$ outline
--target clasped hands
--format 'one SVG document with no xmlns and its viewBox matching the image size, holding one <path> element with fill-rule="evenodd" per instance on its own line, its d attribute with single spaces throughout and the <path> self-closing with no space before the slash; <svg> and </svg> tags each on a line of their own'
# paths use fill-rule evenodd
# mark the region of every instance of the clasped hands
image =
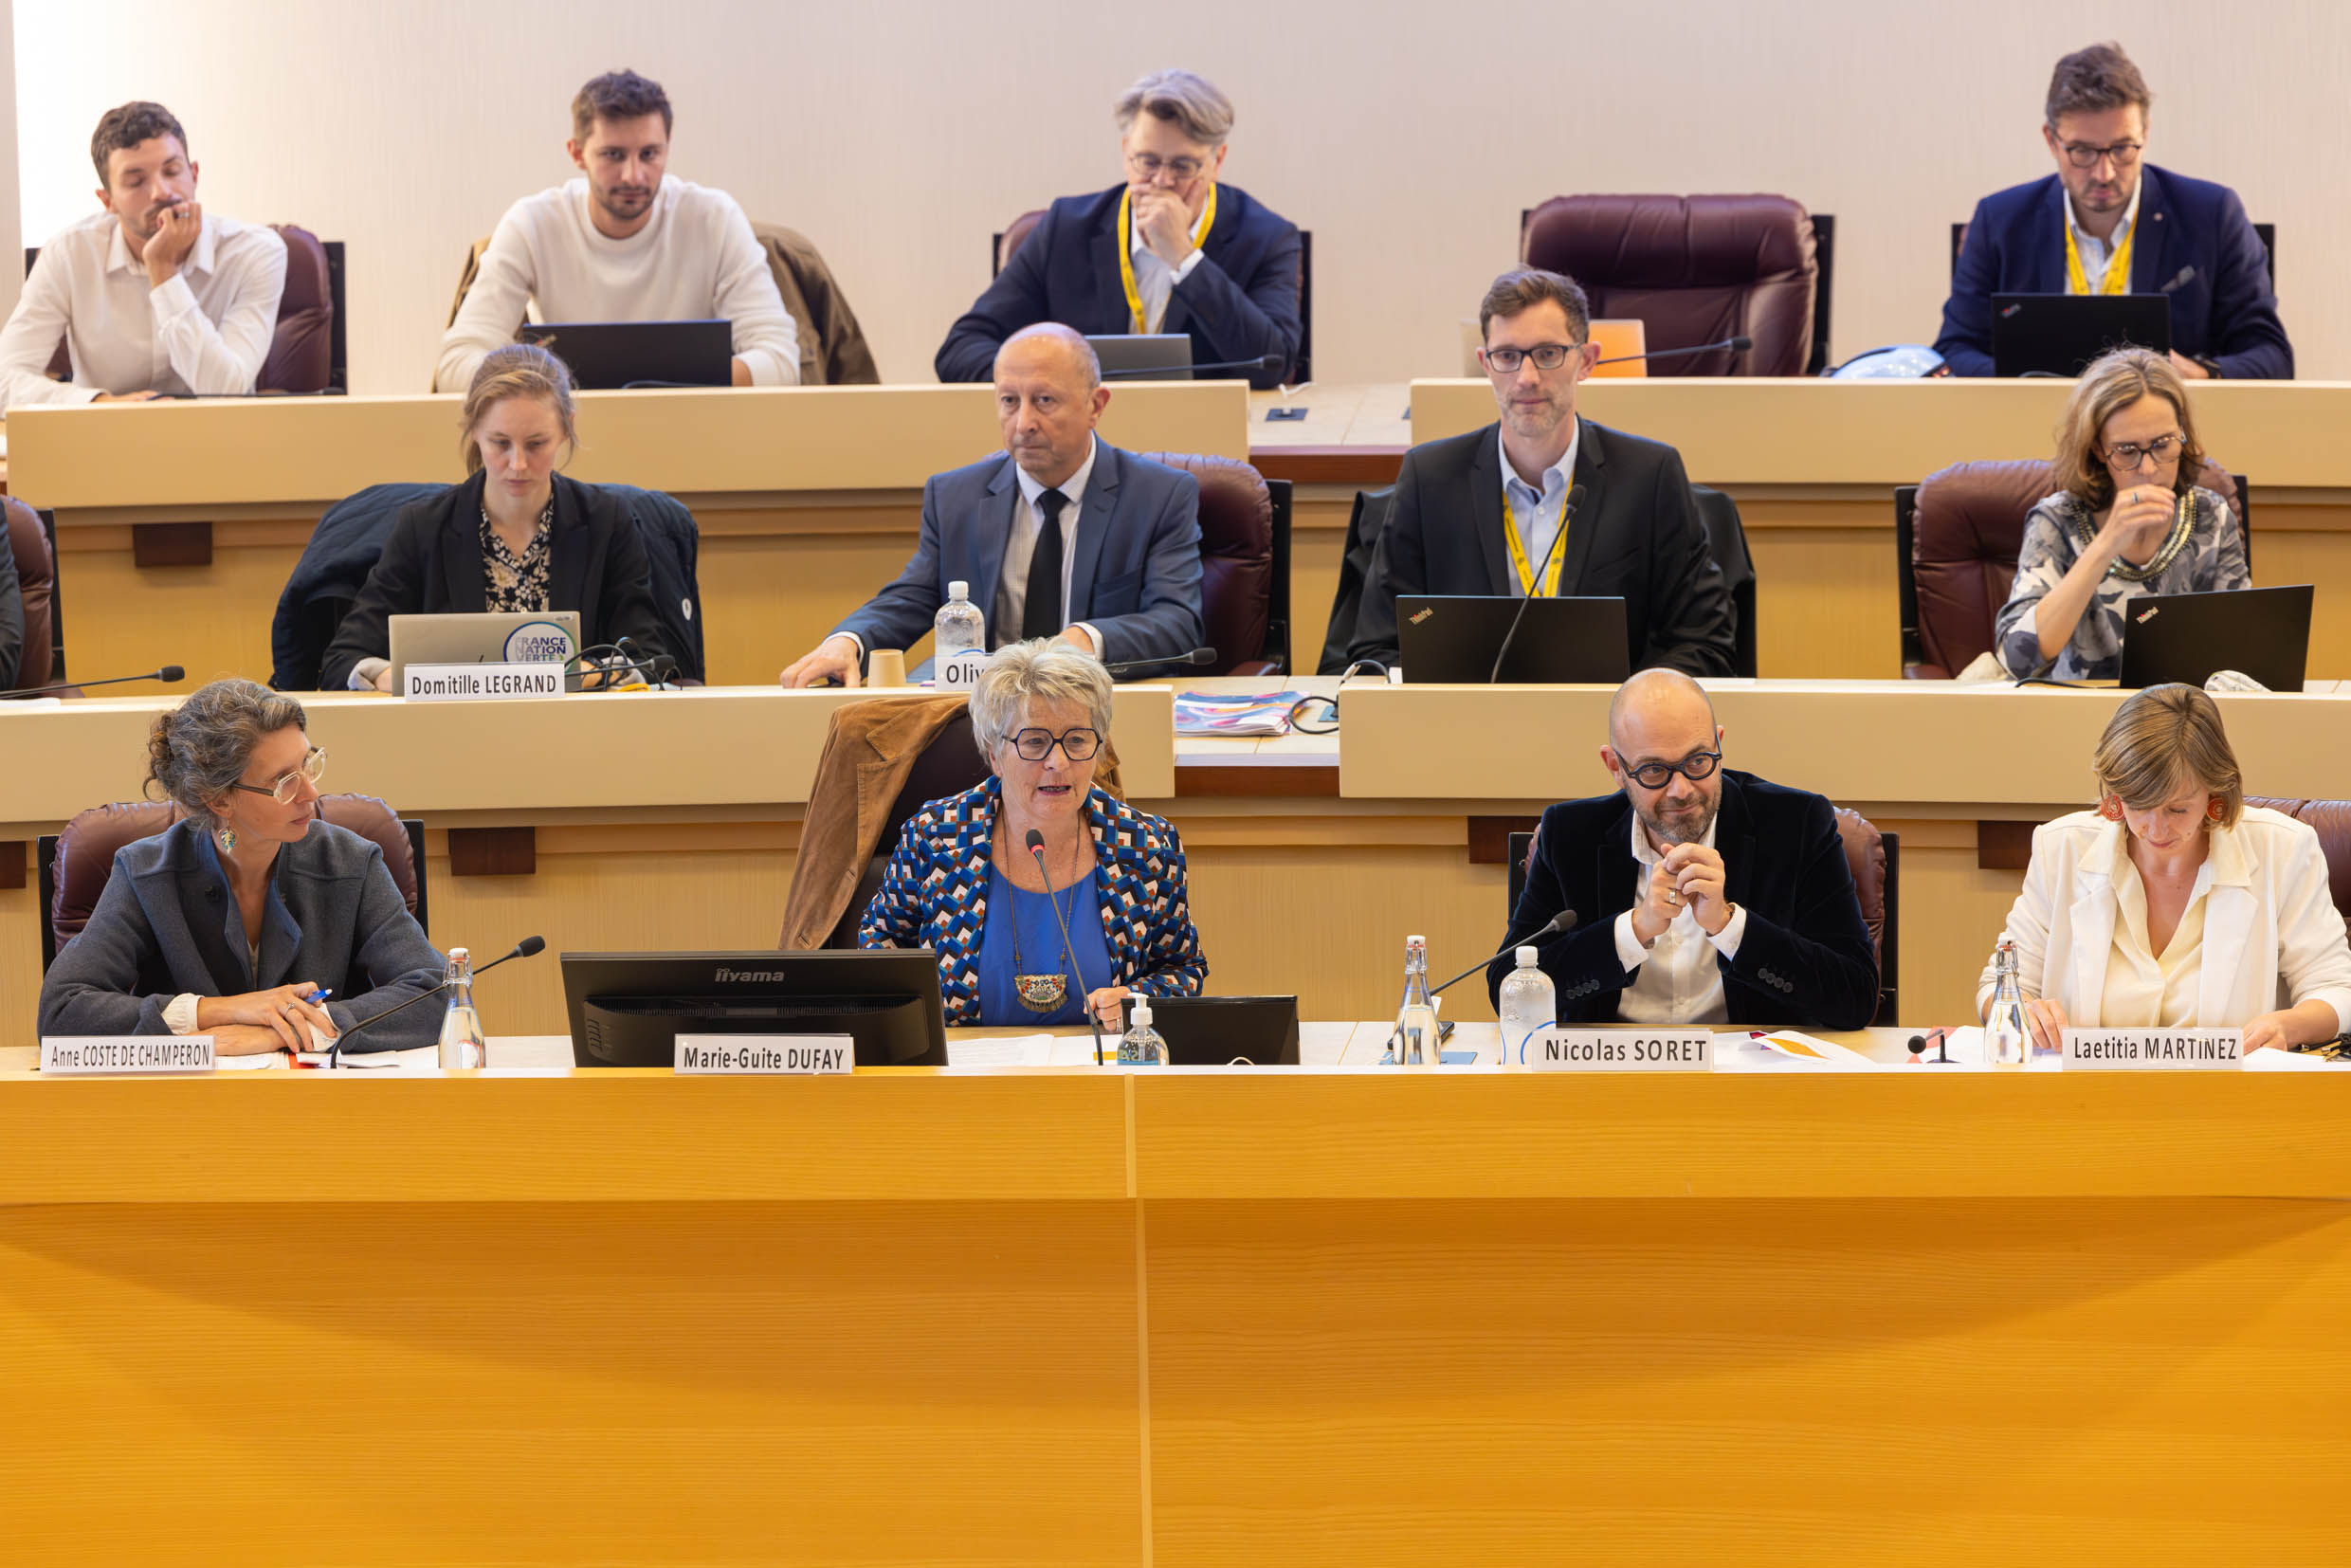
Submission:
<svg viewBox="0 0 2351 1568">
<path fill-rule="evenodd" d="M 228 996 L 199 998 L 197 1009 L 197 1032 L 211 1034 L 217 1055 L 252 1055 L 280 1050 L 303 1051 L 315 1049 L 309 1031 L 314 1029 L 331 1041 L 340 1030 L 323 1007 L 304 999 L 318 993 L 319 988 L 310 981 L 300 981 L 262 991 Z"/>
<path fill-rule="evenodd" d="M 1725 895 L 1725 869 L 1719 851 L 1703 844 L 1683 844 L 1672 847 L 1651 872 L 1640 902 L 1632 911 L 1633 933 L 1645 947 L 1657 940 L 1686 906 L 1707 937 L 1718 936 L 1729 921 L 1731 910 Z"/>
</svg>

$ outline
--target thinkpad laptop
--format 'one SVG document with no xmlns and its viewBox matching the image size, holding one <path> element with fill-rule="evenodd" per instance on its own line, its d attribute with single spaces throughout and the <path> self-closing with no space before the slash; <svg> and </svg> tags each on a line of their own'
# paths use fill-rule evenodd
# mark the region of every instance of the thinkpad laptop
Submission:
<svg viewBox="0 0 2351 1568">
<path fill-rule="evenodd" d="M 1621 684 L 1630 674 L 1626 608 L 1622 597 L 1544 597 L 1399 595 L 1396 602 L 1399 661 L 1406 684 L 1486 684 L 1495 679 L 1495 659 L 1522 606 L 1525 611 L 1498 677 L 1502 684 Z"/>
<path fill-rule="evenodd" d="M 701 320 L 583 323 L 530 323 L 521 328 L 520 340 L 541 344 L 565 363 L 576 387 L 583 390 L 618 390 L 635 387 L 725 387 L 733 383 L 732 330 L 729 320 Z"/>
<path fill-rule="evenodd" d="M 2075 376 L 2092 361 L 2116 349 L 2132 345 L 2165 356 L 2172 346 L 2170 296 L 2161 294 L 2091 295 L 2001 293 L 1993 296 L 1992 346 L 1996 375 L 2006 377 L 2032 375 Z"/>
<path fill-rule="evenodd" d="M 2314 588 L 2306 584 L 2234 591 L 2154 596 L 2130 601 L 2125 612 L 2119 684 L 2129 689 L 2174 682 L 2201 686 L 2216 670 L 2234 670 L 2253 678 L 2273 692 L 2300 692 L 2304 688 Z"/>
</svg>

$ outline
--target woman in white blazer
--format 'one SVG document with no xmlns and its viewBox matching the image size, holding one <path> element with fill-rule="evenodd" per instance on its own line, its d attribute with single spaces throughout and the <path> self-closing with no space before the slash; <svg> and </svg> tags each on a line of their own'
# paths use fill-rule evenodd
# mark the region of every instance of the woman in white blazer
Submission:
<svg viewBox="0 0 2351 1568">
<path fill-rule="evenodd" d="M 2038 828 L 2025 882 L 2004 927 L 2014 942 L 2029 1027 L 2041 1048 L 2059 1049 L 2065 1026 L 2242 1028 L 2245 1050 L 2316 1043 L 2351 1030 L 2351 952 L 2343 919 L 2330 899 L 2327 865 L 2314 830 L 2280 811 L 2244 806 L 2241 776 L 2214 702 L 2198 688 L 2170 684 L 2145 689 L 2123 703 L 2102 737 L 2093 760 L 2101 804 Z M 1987 965 L 1977 990 L 1978 1016 L 1988 1009 L 1995 971 Z"/>
</svg>

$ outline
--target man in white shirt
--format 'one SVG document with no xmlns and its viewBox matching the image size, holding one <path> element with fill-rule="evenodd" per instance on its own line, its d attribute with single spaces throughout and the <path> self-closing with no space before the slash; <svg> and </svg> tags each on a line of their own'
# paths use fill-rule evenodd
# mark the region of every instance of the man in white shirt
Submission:
<svg viewBox="0 0 2351 1568">
<path fill-rule="evenodd" d="M 1686 673 L 1661 666 L 1637 673 L 1616 693 L 1601 759 L 1619 787 L 1617 793 L 1554 806 L 1541 818 L 1508 946 L 1487 974 L 1492 992 L 1516 962 L 1511 950 L 1569 908 L 1580 919 L 1568 932 L 1535 944 L 1557 990 L 1559 1023 L 1810 1025 L 1835 1030 L 1867 1027 L 1877 1010 L 1879 963 L 1829 801 L 1722 768 L 1722 736 L 1704 690 Z"/>
<path fill-rule="evenodd" d="M 0 392 L 8 405 L 144 399 L 162 393 L 250 394 L 272 341 L 286 268 L 285 244 L 271 228 L 206 214 L 195 198 L 198 175 L 180 123 L 160 104 L 136 100 L 107 112 L 99 122 L 91 146 L 102 210 L 70 226 L 42 247 L 14 312 L 0 334 Z M 62 338 L 69 353 L 70 381 L 52 380 L 47 369 Z"/>
<path fill-rule="evenodd" d="M 501 220 L 445 338 L 435 376 L 436 391 L 464 392 L 487 353 L 513 340 L 527 310 L 538 321 L 585 322 L 727 319 L 731 324 L 736 386 L 794 386 L 800 378 L 796 326 L 784 304 L 766 256 L 740 207 L 725 192 L 665 175 L 674 116 L 660 84 L 625 69 L 597 77 L 585 85 L 573 102 L 574 135 L 565 146 L 583 176 L 516 202 Z"/>
</svg>

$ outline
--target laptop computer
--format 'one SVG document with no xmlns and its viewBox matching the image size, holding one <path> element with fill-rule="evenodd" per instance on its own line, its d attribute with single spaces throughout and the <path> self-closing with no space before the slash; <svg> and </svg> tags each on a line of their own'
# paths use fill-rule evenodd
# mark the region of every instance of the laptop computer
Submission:
<svg viewBox="0 0 2351 1568">
<path fill-rule="evenodd" d="M 1222 1066 L 1241 1060 L 1254 1066 L 1300 1064 L 1300 1031 L 1296 995 L 1149 998 L 1154 1029 L 1167 1043 L 1172 1066 Z M 1131 1026 L 1133 996 L 1125 1000 L 1125 1018 Z"/>
<path fill-rule="evenodd" d="M 2172 349 L 2171 298 L 2163 294 L 2089 295 L 1997 293 L 1993 296 L 1992 348 L 1996 375 L 2006 377 L 2032 375 L 2076 376 L 2091 361 L 2115 349 L 2132 345 L 2164 355 Z"/>
<path fill-rule="evenodd" d="M 581 323 L 528 323 L 520 330 L 520 340 L 543 345 L 564 362 L 580 390 L 616 390 L 638 386 L 732 386 L 733 350 L 730 321 L 704 320 Z"/>
<path fill-rule="evenodd" d="M 2201 686 L 2216 670 L 2231 669 L 2250 676 L 2273 692 L 2300 692 L 2304 688 L 2314 588 L 2305 584 L 2234 591 L 2167 595 L 2132 600 L 2125 613 L 2119 684 L 2129 689 L 2174 682 Z"/>
<path fill-rule="evenodd" d="M 1094 348 L 1106 378 L 1128 380 L 1193 380 L 1193 342 L 1188 334 L 1132 334 L 1089 336 L 1086 340 Z"/>
<path fill-rule="evenodd" d="M 578 652 L 580 635 L 580 611 L 402 614 L 389 616 L 389 660 L 396 691 L 404 691 L 407 665 L 564 662 Z M 567 690 L 579 690 L 575 674 L 567 680 Z"/>
<path fill-rule="evenodd" d="M 1620 684 L 1631 675 L 1625 601 L 1620 597 L 1539 597 L 1530 601 L 1507 596 L 1398 595 L 1397 604 L 1398 655 L 1405 684 L 1487 684 L 1494 676 L 1494 660 L 1522 605 L 1526 611 L 1499 676 L 1503 684 Z"/>
</svg>

